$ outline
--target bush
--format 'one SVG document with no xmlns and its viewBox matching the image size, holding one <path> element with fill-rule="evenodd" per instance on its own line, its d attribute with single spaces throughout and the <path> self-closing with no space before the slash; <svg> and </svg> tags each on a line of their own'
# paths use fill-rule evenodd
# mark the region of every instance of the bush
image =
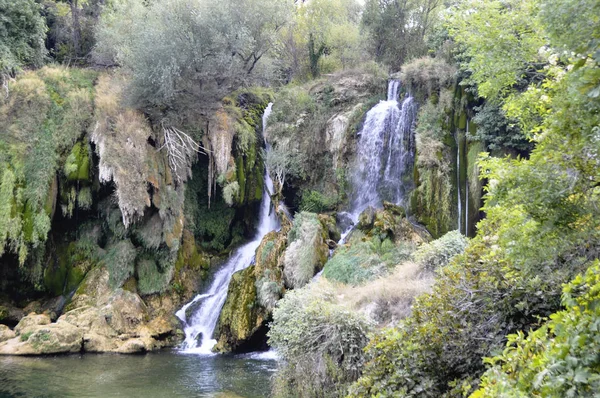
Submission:
<svg viewBox="0 0 600 398">
<path fill-rule="evenodd" d="M 283 288 L 282 283 L 277 282 L 271 278 L 272 271 L 267 269 L 261 277 L 255 282 L 257 293 L 258 301 L 260 305 L 268 310 L 272 310 L 281 297 L 283 292 Z"/>
<path fill-rule="evenodd" d="M 466 249 L 468 242 L 467 238 L 458 231 L 450 231 L 440 238 L 429 243 L 423 244 L 413 255 L 414 260 L 426 270 L 433 270 L 448 265 L 454 256 L 462 253 Z"/>
<path fill-rule="evenodd" d="M 276 378 L 274 388 L 274 396 L 317 397 L 345 396 L 348 384 L 357 379 L 363 366 L 363 349 L 367 342 L 367 335 L 372 325 L 361 315 L 335 303 L 335 294 L 317 284 L 290 292 L 280 301 L 274 311 L 269 338 L 270 345 L 276 348 L 284 361 Z"/>
<path fill-rule="evenodd" d="M 325 278 L 346 284 L 357 285 L 388 273 L 391 268 L 410 257 L 411 247 L 404 245 L 395 245 L 391 240 L 387 239 L 382 242 L 376 237 L 369 241 L 363 241 L 347 246 L 343 246 L 338 249 L 330 260 L 326 263 L 323 274 Z"/>
<path fill-rule="evenodd" d="M 427 57 L 417 58 L 402 66 L 401 77 L 403 83 L 412 89 L 422 93 L 426 93 L 430 95 L 453 82 L 457 74 L 456 68 L 440 58 Z"/>
<path fill-rule="evenodd" d="M 337 197 L 328 196 L 318 191 L 312 190 L 308 190 L 302 194 L 300 206 L 301 211 L 305 211 L 318 213 L 322 213 L 334 210 L 339 202 Z"/>
<path fill-rule="evenodd" d="M 550 316 L 550 320 L 537 330 L 530 332 L 527 336 L 522 332 L 508 336 L 507 347 L 502 354 L 485 360 L 493 366 L 483 375 L 481 388 L 471 396 L 476 398 L 506 396 L 515 397 L 545 396 L 552 397 L 574 397 L 595 396 L 600 389 L 600 336 L 598 332 L 598 324 L 600 317 L 600 262 L 596 261 L 583 276 L 579 275 L 570 283 L 564 287 L 562 303 L 567 308 Z"/>
</svg>

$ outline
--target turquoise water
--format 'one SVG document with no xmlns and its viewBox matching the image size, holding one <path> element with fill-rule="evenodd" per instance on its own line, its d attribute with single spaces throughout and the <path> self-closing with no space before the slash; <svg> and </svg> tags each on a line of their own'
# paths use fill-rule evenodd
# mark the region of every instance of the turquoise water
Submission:
<svg viewBox="0 0 600 398">
<path fill-rule="evenodd" d="M 206 357 L 182 354 L 175 351 L 168 351 L 135 356 L 123 355 L 82 355 L 47 357 L 0 357 L 0 397 L 193 397 L 243 397 L 248 398 L 269 396 L 271 378 L 278 364 L 272 359 L 261 359 L 255 355 L 232 357 L 218 356 Z"/>
</svg>

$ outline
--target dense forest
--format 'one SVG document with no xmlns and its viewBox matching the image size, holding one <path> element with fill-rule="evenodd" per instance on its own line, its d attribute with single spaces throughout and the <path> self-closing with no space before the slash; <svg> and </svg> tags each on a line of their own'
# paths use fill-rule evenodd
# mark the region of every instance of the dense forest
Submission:
<svg viewBox="0 0 600 398">
<path fill-rule="evenodd" d="M 75 353 L 140 353 L 170 348 L 199 353 L 198 362 L 211 352 L 230 355 L 272 349 L 277 351 L 277 370 L 263 396 L 288 397 L 593 397 L 600 387 L 600 1 L 589 0 L 0 0 L 0 355 L 49 355 Z"/>
</svg>

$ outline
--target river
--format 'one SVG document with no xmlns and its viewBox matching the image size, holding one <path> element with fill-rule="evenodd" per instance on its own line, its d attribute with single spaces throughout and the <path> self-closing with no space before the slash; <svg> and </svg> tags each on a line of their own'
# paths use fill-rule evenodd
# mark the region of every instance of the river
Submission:
<svg viewBox="0 0 600 398">
<path fill-rule="evenodd" d="M 229 398 L 238 397 L 251 398 L 268 397 L 270 390 L 270 380 L 277 366 L 276 361 L 267 355 L 221 356 L 203 356 L 184 354 L 174 351 L 164 351 L 143 355 L 112 355 L 108 354 L 96 355 L 91 354 L 49 357 L 0 357 L 0 398 L 17 397 L 147 397 L 210 397 Z"/>
</svg>

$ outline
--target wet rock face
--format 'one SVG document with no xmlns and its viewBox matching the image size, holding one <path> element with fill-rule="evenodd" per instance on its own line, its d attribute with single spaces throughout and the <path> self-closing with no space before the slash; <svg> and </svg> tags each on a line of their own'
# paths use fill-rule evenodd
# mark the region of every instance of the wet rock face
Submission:
<svg viewBox="0 0 600 398">
<path fill-rule="evenodd" d="M 266 348 L 268 324 L 272 316 L 272 311 L 287 289 L 298 288 L 309 282 L 316 273 L 322 269 L 328 257 L 329 249 L 327 242 L 340 237 L 333 216 L 302 213 L 296 215 L 293 226 L 287 224 L 278 232 L 271 232 L 266 235 L 256 251 L 255 264 L 233 275 L 229 286 L 227 298 L 220 315 L 214 337 L 218 342 L 215 348 L 216 352 L 242 352 Z"/>
<path fill-rule="evenodd" d="M 220 315 L 214 337 L 218 342 L 215 348 L 216 352 L 239 352 L 266 348 L 266 340 L 267 324 L 270 320 L 273 306 L 282 296 L 284 292 L 282 257 L 287 245 L 287 233 L 289 225 L 278 232 L 269 232 L 263 239 L 256 252 L 255 264 L 234 274 L 230 283 L 226 300 Z"/>
<path fill-rule="evenodd" d="M 385 201 L 383 209 L 376 209 L 369 207 L 360 214 L 357 228 L 368 236 L 377 236 L 383 240 L 388 238 L 397 243 L 401 241 L 413 243 L 418 245 L 431 240 L 431 236 L 423 229 L 411 223 L 405 216 L 405 208 Z"/>
<path fill-rule="evenodd" d="M 168 317 L 157 316 L 148 322 L 148 309 L 140 297 L 135 293 L 120 289 L 112 290 L 109 286 L 108 271 L 104 268 L 97 268 L 90 271 L 63 314 L 53 323 L 49 315 L 32 313 L 24 317 L 13 330 L 5 328 L 0 329 L 0 354 L 9 355 L 35 355 L 86 352 L 105 352 L 132 353 L 148 351 L 172 344 L 175 338 L 177 325 Z"/>
</svg>

